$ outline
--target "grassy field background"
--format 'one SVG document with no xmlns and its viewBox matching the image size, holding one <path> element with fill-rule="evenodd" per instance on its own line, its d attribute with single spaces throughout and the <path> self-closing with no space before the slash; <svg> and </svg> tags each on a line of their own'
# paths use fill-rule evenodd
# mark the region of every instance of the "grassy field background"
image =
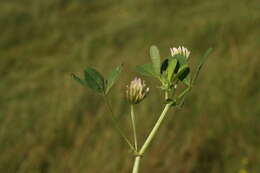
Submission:
<svg viewBox="0 0 260 173">
<path fill-rule="evenodd" d="M 141 173 L 247 173 L 242 170 L 252 173 L 260 173 L 260 85 L 260 2 L 256 0 L 220 0 L 216 1 L 198 0 L 126 0 L 122 1 L 114 0 L 1 0 L 0 11 L 0 94 L 0 173 L 124 173 L 131 172 L 133 159 L 125 144 L 115 132 L 110 122 L 108 113 L 101 98 L 87 89 L 83 88 L 70 78 L 70 72 L 81 74 L 85 67 L 92 66 L 105 74 L 114 66 L 124 63 L 124 72 L 110 96 L 115 111 L 126 132 L 130 132 L 129 121 L 129 108 L 124 99 L 125 85 L 136 75 L 135 66 L 149 61 L 148 51 L 151 44 L 156 44 L 164 57 L 170 55 L 169 47 L 183 45 L 191 51 L 191 63 L 195 64 L 207 48 L 213 47 L 214 51 L 201 73 L 198 84 L 188 98 L 183 109 L 171 111 L 152 146 L 148 151 L 141 164 Z M 137 106 L 139 139 L 143 141 L 157 118 L 161 108 L 160 91 L 156 88 L 158 83 L 145 78 L 151 89 L 151 94 L 142 104 Z"/>
</svg>

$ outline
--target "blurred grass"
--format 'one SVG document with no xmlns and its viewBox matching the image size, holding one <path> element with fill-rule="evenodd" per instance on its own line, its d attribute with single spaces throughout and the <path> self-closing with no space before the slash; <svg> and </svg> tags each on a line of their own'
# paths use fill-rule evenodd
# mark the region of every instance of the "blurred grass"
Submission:
<svg viewBox="0 0 260 173">
<path fill-rule="evenodd" d="M 111 95 L 112 102 L 123 126 L 128 131 L 129 109 L 123 99 L 125 86 L 136 74 L 133 70 L 135 66 L 148 61 L 148 50 L 150 45 L 155 44 L 159 46 L 162 55 L 169 56 L 169 47 L 183 45 L 192 51 L 191 63 L 195 64 L 202 53 L 209 47 L 213 47 L 214 51 L 199 77 L 199 82 L 185 104 L 184 109 L 171 111 L 156 140 L 144 158 L 141 169 L 142 172 L 192 173 L 235 173 L 245 166 L 249 173 L 260 172 L 260 125 L 260 71 L 258 66 L 260 62 L 260 3 L 256 0 L 223 1 L 189 0 L 183 1 L 157 0 L 129 1 L 105 0 L 101 1 L 87 0 L 47 0 L 43 1 L 23 0 L 2 0 L 0 8 L 0 74 L 2 78 L 0 85 L 0 172 L 11 173 L 53 173 L 60 172 L 69 173 L 130 172 L 133 160 L 125 144 L 116 134 L 109 120 L 101 98 L 80 86 L 69 77 L 70 72 L 80 73 L 87 66 L 94 66 L 105 74 L 113 67 L 123 62 L 125 69 L 120 81 Z M 157 117 L 161 107 L 156 83 L 148 82 L 152 89 L 150 97 L 137 108 L 139 125 L 140 139 L 144 140 L 147 134 Z M 242 164 L 243 159 L 249 160 L 246 166 Z"/>
</svg>

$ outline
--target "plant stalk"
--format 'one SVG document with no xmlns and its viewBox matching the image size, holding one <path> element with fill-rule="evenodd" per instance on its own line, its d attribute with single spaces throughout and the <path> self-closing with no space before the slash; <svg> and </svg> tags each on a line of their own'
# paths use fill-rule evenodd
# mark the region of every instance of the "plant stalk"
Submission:
<svg viewBox="0 0 260 173">
<path fill-rule="evenodd" d="M 151 142 L 155 136 L 158 130 L 161 125 L 161 124 L 166 116 L 166 114 L 168 111 L 171 105 L 170 104 L 166 104 L 166 105 L 158 120 L 157 121 L 152 130 L 148 136 L 145 142 L 141 148 L 139 152 L 139 155 L 143 155 L 146 150 L 149 146 Z"/>
<path fill-rule="evenodd" d="M 143 145 L 138 153 L 138 154 L 135 158 L 135 160 L 132 173 L 138 173 L 139 169 L 140 162 L 141 158 L 145 152 L 146 150 L 150 145 L 155 136 L 158 131 L 158 130 L 166 116 L 167 113 L 171 105 L 172 104 L 166 104 L 166 105 L 158 120 L 157 121 L 152 130 L 145 141 Z"/>
<path fill-rule="evenodd" d="M 136 124 L 134 112 L 134 106 L 135 105 L 131 104 L 131 114 L 132 126 L 133 130 L 134 142 L 134 146 L 137 153 L 138 149 L 138 143 L 137 140 L 138 142 L 137 138 L 136 125 Z"/>
<path fill-rule="evenodd" d="M 138 173 L 139 172 L 139 168 L 141 157 L 142 156 L 136 156 L 135 159 L 132 173 Z"/>
</svg>

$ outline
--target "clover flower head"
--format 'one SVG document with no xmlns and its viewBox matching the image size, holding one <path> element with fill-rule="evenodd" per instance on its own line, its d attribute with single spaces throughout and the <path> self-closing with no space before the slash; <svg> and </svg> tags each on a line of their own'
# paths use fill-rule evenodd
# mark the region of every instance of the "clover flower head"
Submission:
<svg viewBox="0 0 260 173">
<path fill-rule="evenodd" d="M 131 81 L 129 87 L 127 84 L 126 88 L 127 86 L 126 93 L 126 97 L 127 101 L 131 104 L 137 104 L 143 100 L 147 95 L 149 92 L 149 88 L 147 88 L 145 82 L 143 81 L 139 78 L 135 77 L 134 80 Z"/>
<path fill-rule="evenodd" d="M 171 56 L 174 56 L 178 54 L 185 56 L 188 60 L 190 53 L 190 51 L 186 48 L 182 46 L 177 47 L 179 48 L 172 47 L 174 48 L 170 48 L 171 54 Z"/>
</svg>

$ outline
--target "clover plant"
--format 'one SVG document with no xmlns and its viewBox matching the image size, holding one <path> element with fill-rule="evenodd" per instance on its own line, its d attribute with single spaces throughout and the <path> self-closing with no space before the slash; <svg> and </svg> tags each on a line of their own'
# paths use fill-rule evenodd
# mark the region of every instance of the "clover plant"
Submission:
<svg viewBox="0 0 260 173">
<path fill-rule="evenodd" d="M 84 78 L 82 79 L 72 73 L 72 77 L 83 86 L 87 87 L 100 94 L 104 99 L 106 105 L 111 114 L 111 117 L 116 130 L 129 147 L 132 153 L 135 158 L 133 166 L 132 173 L 138 173 L 139 169 L 140 161 L 153 140 L 167 114 L 168 110 L 175 107 L 182 107 L 186 96 L 191 90 L 193 88 L 199 73 L 207 57 L 212 50 L 211 48 L 206 51 L 193 73 L 189 64 L 190 51 L 186 47 L 170 48 L 171 55 L 162 59 L 158 49 L 156 46 L 150 46 L 150 58 L 151 62 L 143 65 L 137 66 L 136 69 L 141 75 L 148 76 L 152 78 L 156 78 L 160 83 L 159 90 L 164 91 L 165 98 L 164 107 L 151 131 L 148 135 L 144 143 L 140 145 L 138 140 L 136 126 L 136 120 L 134 110 L 134 106 L 141 103 L 150 94 L 150 90 L 142 79 L 135 77 L 126 88 L 126 100 L 129 104 L 130 108 L 131 123 L 133 136 L 133 140 L 130 140 L 128 136 L 123 132 L 114 114 L 112 107 L 107 98 L 108 94 L 117 81 L 118 77 L 122 70 L 122 65 L 115 68 L 105 77 L 94 68 L 89 67 L 84 70 Z M 186 88 L 177 87 L 182 83 Z M 178 92 L 177 90 L 183 90 Z"/>
</svg>

